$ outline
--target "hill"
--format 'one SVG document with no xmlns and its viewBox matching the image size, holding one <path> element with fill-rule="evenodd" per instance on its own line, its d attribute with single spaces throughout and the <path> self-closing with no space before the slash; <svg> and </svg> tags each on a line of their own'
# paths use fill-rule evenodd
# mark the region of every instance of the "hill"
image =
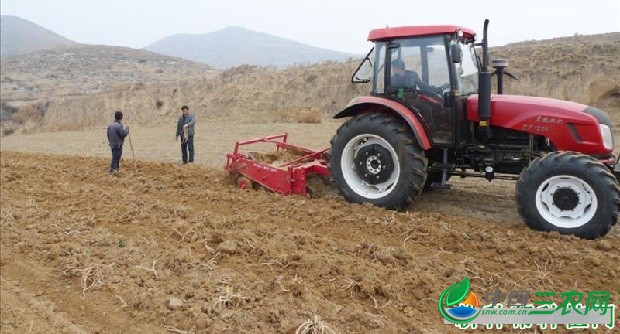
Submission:
<svg viewBox="0 0 620 334">
<path fill-rule="evenodd" d="M 195 61 L 206 63 L 216 68 L 222 69 L 245 64 L 264 66 L 273 66 L 280 68 L 296 64 L 315 63 L 329 60 L 342 61 L 354 55 L 327 49 L 310 46 L 296 41 L 246 29 L 241 27 L 228 27 L 222 30 L 205 34 L 177 34 L 163 39 L 145 47 L 145 49 L 167 55 L 176 56 Z"/>
<path fill-rule="evenodd" d="M 210 66 L 180 58 L 167 56 L 143 50 L 124 47 L 97 45 L 81 45 L 57 48 L 11 58 L 3 61 L 1 78 L 2 100 L 6 102 L 39 100 L 44 99 L 49 100 L 104 92 L 124 84 L 137 83 L 164 83 L 185 80 L 189 77 L 205 75 L 210 72 Z"/>
<path fill-rule="evenodd" d="M 0 37 L 1 43 L 0 54 L 0 58 L 4 58 L 19 54 L 23 54 L 38 50 L 49 49 L 61 46 L 77 45 L 77 43 L 59 35 L 58 34 L 27 20 L 15 16 L 3 15 L 0 18 Z"/>
<path fill-rule="evenodd" d="M 506 85 L 505 90 L 508 94 L 516 94 L 534 96 L 545 96 L 592 105 L 608 112 L 614 121 L 620 126 L 620 56 L 620 32 L 615 32 L 588 36 L 580 35 L 537 41 L 521 42 L 491 49 L 491 59 L 505 58 L 510 60 L 508 71 L 517 76 L 518 80 L 505 80 Z"/>
<path fill-rule="evenodd" d="M 78 100 L 77 104 L 63 113 L 62 122 L 78 122 L 91 111 L 83 111 L 88 108 L 90 104 L 79 101 L 92 101 L 98 110 L 118 109 L 118 100 L 102 101 L 101 94 L 113 91 L 122 91 L 127 93 L 131 101 L 137 98 L 131 93 L 147 85 L 161 85 L 186 81 L 190 78 L 212 76 L 213 72 L 208 65 L 146 51 L 124 47 L 80 45 L 63 47 L 14 56 L 2 61 L 2 74 L 0 78 L 1 111 L 0 116 L 3 134 L 11 133 L 19 127 L 25 130 L 39 128 L 42 124 L 42 118 L 51 105 L 58 106 L 69 104 L 71 100 Z M 157 110 L 165 105 L 163 101 L 155 100 L 152 107 Z M 74 120 L 68 120 L 66 115 L 73 115 Z"/>
<path fill-rule="evenodd" d="M 157 81 L 147 76 L 137 78 L 126 85 L 104 87 L 95 94 L 63 100 L 53 100 L 46 109 L 44 129 L 80 129 L 101 126 L 107 122 L 109 110 L 121 108 L 132 114 L 132 122 L 148 126 L 167 122 L 177 114 L 179 105 L 187 104 L 203 119 L 207 118 L 247 123 L 268 122 L 318 122 L 321 118 L 329 117 L 342 108 L 354 97 L 368 92 L 369 86 L 350 84 L 350 76 L 357 66 L 359 59 L 346 62 L 326 62 L 322 64 L 290 67 L 284 70 L 252 66 L 239 66 L 223 71 L 204 72 L 189 70 L 172 81 L 173 72 L 162 73 Z M 534 42 L 530 41 L 490 49 L 492 59 L 505 58 L 510 60 L 508 71 L 517 76 L 519 81 L 506 79 L 505 93 L 557 98 L 592 105 L 608 112 L 615 123 L 620 123 L 620 58 L 620 33 L 568 37 Z M 12 78 L 22 71 L 28 71 L 26 67 L 15 66 L 2 74 Z M 48 102 L 33 91 L 28 91 L 24 94 L 32 101 Z M 51 100 L 54 95 L 63 96 L 61 91 L 53 87 L 47 94 Z M 127 66 L 125 75 L 135 75 L 136 66 Z M 65 66 L 58 63 L 50 63 L 48 67 L 57 76 L 56 66 Z M 77 79 L 86 74 L 76 70 L 73 74 Z M 85 79 L 83 87 L 99 81 Z M 8 89 L 3 81 L 3 100 Z M 71 121 L 67 123 L 67 115 L 73 115 Z M 33 84 L 41 79 L 33 78 Z"/>
</svg>

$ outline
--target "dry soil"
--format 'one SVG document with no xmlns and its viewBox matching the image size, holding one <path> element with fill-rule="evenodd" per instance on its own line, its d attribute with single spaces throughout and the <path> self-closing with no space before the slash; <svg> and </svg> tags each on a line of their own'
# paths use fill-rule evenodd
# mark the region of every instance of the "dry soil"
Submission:
<svg viewBox="0 0 620 334">
<path fill-rule="evenodd" d="M 1 251 L 0 262 L 2 302 L 2 333 L 47 332 L 150 332 L 240 333 L 271 332 L 293 333 L 303 323 L 318 316 L 325 325 L 339 333 L 434 333 L 457 332 L 454 328 L 443 324 L 436 305 L 441 291 L 468 275 L 472 282 L 472 289 L 480 296 L 495 290 L 572 291 L 610 290 L 613 303 L 620 301 L 620 234 L 617 226 L 603 239 L 592 241 L 530 230 L 521 222 L 513 203 L 514 183 L 507 181 L 455 180 L 453 190 L 429 192 L 404 212 L 388 211 L 368 205 L 352 205 L 343 200 L 330 184 L 323 184 L 318 198 L 284 197 L 261 190 L 237 190 L 222 169 L 223 153 L 232 149 L 233 126 L 200 136 L 198 165 L 178 165 L 177 144 L 169 135 L 170 148 L 158 147 L 142 137 L 150 133 L 155 138 L 158 129 L 134 131 L 134 144 L 141 152 L 134 171 L 127 146 L 120 176 L 107 175 L 108 158 L 76 155 L 108 155 L 106 148 L 81 152 L 83 142 L 102 141 L 100 132 L 76 132 L 7 137 L 2 139 L 1 170 Z M 285 125 L 292 132 L 317 138 L 306 142 L 321 147 L 330 137 Z M 248 138 L 277 126 L 268 129 L 246 129 Z M 13 152 L 38 148 L 38 153 Z M 40 138 L 56 138 L 44 145 Z M 160 153 L 145 154 L 146 147 Z M 59 154 L 43 154 L 47 149 Z M 77 146 L 67 148 L 68 141 Z"/>
</svg>

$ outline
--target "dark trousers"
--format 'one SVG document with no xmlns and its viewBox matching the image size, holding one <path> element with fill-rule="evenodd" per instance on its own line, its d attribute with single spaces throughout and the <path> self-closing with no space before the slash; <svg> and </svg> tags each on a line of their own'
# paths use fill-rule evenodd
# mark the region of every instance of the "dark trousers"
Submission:
<svg viewBox="0 0 620 334">
<path fill-rule="evenodd" d="M 194 162 L 194 135 L 189 135 L 186 141 L 181 143 L 181 147 L 182 157 L 183 163 L 192 162 Z"/>
<path fill-rule="evenodd" d="M 119 166 L 122 154 L 122 145 L 119 145 L 111 147 L 112 155 L 112 159 L 110 167 L 110 171 L 117 170 L 119 169 Z"/>
</svg>

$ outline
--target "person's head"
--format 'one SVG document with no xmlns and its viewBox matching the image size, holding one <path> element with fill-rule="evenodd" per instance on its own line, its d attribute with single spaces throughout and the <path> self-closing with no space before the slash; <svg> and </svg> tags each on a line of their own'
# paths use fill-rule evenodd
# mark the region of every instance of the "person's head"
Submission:
<svg viewBox="0 0 620 334">
<path fill-rule="evenodd" d="M 395 75 L 403 75 L 405 72 L 405 64 L 403 60 L 401 59 L 397 59 L 391 62 L 391 70 L 394 76 Z"/>
<path fill-rule="evenodd" d="M 187 114 L 189 109 L 187 105 L 185 105 L 181 107 L 181 111 L 183 115 L 186 115 Z"/>
<path fill-rule="evenodd" d="M 122 120 L 123 116 L 123 115 L 122 111 L 116 111 L 114 115 L 115 120 L 120 121 Z"/>
</svg>

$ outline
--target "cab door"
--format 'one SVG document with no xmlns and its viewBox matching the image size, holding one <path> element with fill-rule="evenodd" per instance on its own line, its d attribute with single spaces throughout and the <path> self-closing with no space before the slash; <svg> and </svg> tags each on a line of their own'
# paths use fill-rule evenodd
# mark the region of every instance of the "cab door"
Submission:
<svg viewBox="0 0 620 334">
<path fill-rule="evenodd" d="M 451 89 L 449 64 L 446 49 L 446 41 L 443 35 L 401 39 L 395 40 L 386 47 L 386 73 L 384 79 L 385 83 L 385 95 L 399 100 L 418 112 L 425 122 L 434 146 L 452 146 L 454 142 L 454 119 L 453 106 L 454 100 L 447 97 Z M 402 80 L 398 80 L 399 84 L 395 84 L 394 73 L 388 63 L 392 64 L 396 59 L 405 63 L 405 70 L 408 84 L 403 87 Z"/>
</svg>

